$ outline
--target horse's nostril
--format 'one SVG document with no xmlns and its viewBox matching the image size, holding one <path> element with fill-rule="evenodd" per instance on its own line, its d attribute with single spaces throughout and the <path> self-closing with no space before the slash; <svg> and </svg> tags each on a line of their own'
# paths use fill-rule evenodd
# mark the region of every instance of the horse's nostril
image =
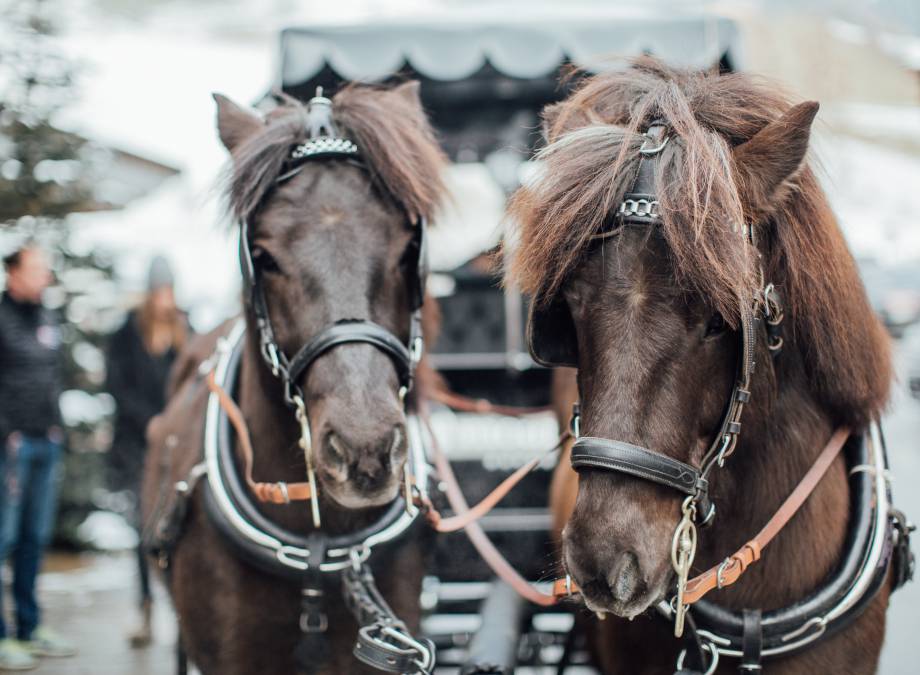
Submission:
<svg viewBox="0 0 920 675">
<path fill-rule="evenodd" d="M 334 432 L 330 432 L 325 436 L 322 448 L 322 455 L 320 461 L 320 471 L 337 482 L 343 482 L 347 480 L 348 476 L 348 456 L 349 450 L 340 437 L 337 436 Z"/>
<path fill-rule="evenodd" d="M 607 579 L 612 596 L 621 603 L 628 603 L 639 595 L 644 592 L 646 584 L 641 574 L 637 556 L 633 551 L 626 551 L 620 555 Z"/>
</svg>

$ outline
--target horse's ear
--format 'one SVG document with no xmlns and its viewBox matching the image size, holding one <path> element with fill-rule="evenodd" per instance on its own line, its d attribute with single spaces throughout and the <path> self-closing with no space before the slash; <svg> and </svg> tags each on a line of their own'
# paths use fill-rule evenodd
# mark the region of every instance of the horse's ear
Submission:
<svg viewBox="0 0 920 675">
<path fill-rule="evenodd" d="M 542 111 L 541 116 L 541 129 L 543 137 L 546 143 L 551 143 L 553 138 L 558 134 L 557 124 L 564 102 L 557 102 L 545 106 Z"/>
<path fill-rule="evenodd" d="M 215 93 L 212 95 L 217 105 L 217 123 L 219 136 L 224 146 L 231 152 L 241 143 L 263 127 L 263 123 L 260 117 L 253 112 L 242 107 L 223 95 Z"/>
<path fill-rule="evenodd" d="M 788 193 L 788 181 L 796 175 L 803 165 L 808 147 L 812 123 L 819 109 L 819 103 L 812 101 L 795 105 L 779 118 L 762 129 L 746 142 L 734 149 L 733 155 L 738 174 L 740 193 L 751 222 L 756 222 L 768 215 L 783 202 Z"/>
<path fill-rule="evenodd" d="M 392 92 L 402 97 L 408 103 L 414 107 L 422 108 L 420 92 L 420 83 L 416 80 L 410 80 L 395 87 Z"/>
</svg>

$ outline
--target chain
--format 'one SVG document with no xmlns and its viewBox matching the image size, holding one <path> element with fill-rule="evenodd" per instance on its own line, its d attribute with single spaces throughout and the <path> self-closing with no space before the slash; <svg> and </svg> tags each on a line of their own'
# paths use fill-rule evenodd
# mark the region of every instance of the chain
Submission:
<svg viewBox="0 0 920 675">
<path fill-rule="evenodd" d="M 684 500 L 682 507 L 683 516 L 676 529 L 672 540 L 671 555 L 672 565 L 677 575 L 677 592 L 673 602 L 675 621 L 674 633 L 676 637 L 682 637 L 684 628 L 684 621 L 688 606 L 683 602 L 690 570 L 695 556 L 697 543 L 697 534 L 694 522 L 696 509 L 696 502 L 695 497 L 691 495 Z"/>
<path fill-rule="evenodd" d="M 435 663 L 434 647 L 429 641 L 414 638 L 404 624 L 397 618 L 378 591 L 369 568 L 354 558 L 351 566 L 342 572 L 343 592 L 347 606 L 361 626 L 353 654 L 361 661 L 377 669 L 392 672 L 408 672 L 426 675 L 432 671 Z"/>
<path fill-rule="evenodd" d="M 295 415 L 300 427 L 300 434 L 299 445 L 303 452 L 306 466 L 308 480 L 310 487 L 311 495 L 310 499 L 311 511 L 314 527 L 319 528 L 321 524 L 315 475 L 313 460 L 312 443 L 308 417 L 303 399 L 298 393 L 291 398 L 295 406 Z"/>
</svg>

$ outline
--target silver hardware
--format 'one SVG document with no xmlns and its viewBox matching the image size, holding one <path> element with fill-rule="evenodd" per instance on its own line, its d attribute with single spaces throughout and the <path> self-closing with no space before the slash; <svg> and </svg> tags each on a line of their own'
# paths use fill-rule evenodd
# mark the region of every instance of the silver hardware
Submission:
<svg viewBox="0 0 920 675">
<path fill-rule="evenodd" d="M 278 353 L 274 343 L 264 339 L 262 345 L 264 355 L 267 356 L 271 364 L 271 369 L 273 376 L 278 377 L 280 372 L 280 361 Z"/>
<path fill-rule="evenodd" d="M 781 639 L 783 642 L 787 642 L 796 638 L 808 632 L 813 626 L 817 626 L 819 629 L 812 639 L 815 639 L 822 634 L 826 629 L 826 617 L 815 617 L 796 629 L 782 636 Z"/>
<path fill-rule="evenodd" d="M 716 462 L 719 468 L 723 468 L 726 453 L 731 444 L 731 435 L 726 433 L 723 437 L 723 442 L 717 456 Z"/>
<path fill-rule="evenodd" d="M 670 138 L 669 136 L 664 136 L 661 142 L 658 146 L 651 148 L 646 148 L 646 144 L 655 139 L 649 135 L 642 145 L 639 151 L 641 155 L 648 156 L 655 155 L 662 151 L 667 144 Z"/>
<path fill-rule="evenodd" d="M 621 216 L 628 217 L 632 216 L 645 217 L 652 219 L 659 217 L 659 200 L 637 199 L 625 199 L 621 204 L 618 212 Z"/>
<path fill-rule="evenodd" d="M 301 433 L 298 443 L 304 454 L 308 480 L 311 492 L 310 502 L 311 512 L 314 527 L 321 528 L 321 521 L 319 509 L 319 501 L 313 464 L 312 439 L 307 412 L 303 398 L 299 395 L 295 394 L 292 398 L 295 405 L 295 416 L 300 426 Z"/>
<path fill-rule="evenodd" d="M 384 634 L 416 652 L 419 656 L 415 661 L 416 665 L 425 673 L 432 667 L 434 657 L 427 645 L 416 640 L 406 633 L 390 625 L 381 627 L 381 632 Z"/>
<path fill-rule="evenodd" d="M 731 564 L 731 559 L 727 556 L 720 565 L 717 570 L 716 578 L 717 582 L 717 588 L 721 589 L 725 586 L 725 581 L 723 577 L 724 572 L 726 571 Z"/>
<path fill-rule="evenodd" d="M 416 336 L 413 340 L 409 350 L 411 362 L 416 365 L 420 360 L 423 354 L 424 348 L 424 339 L 420 336 Z"/>
<path fill-rule="evenodd" d="M 306 159 L 313 156 L 325 154 L 333 154 L 358 155 L 358 148 L 353 142 L 347 139 L 322 136 L 305 142 L 297 146 L 291 151 L 290 158 L 296 160 Z"/>
<path fill-rule="evenodd" d="M 290 504 L 290 499 L 288 490 L 286 482 L 279 481 L 277 484 L 282 494 L 283 499 L 285 504 Z"/>
<path fill-rule="evenodd" d="M 701 646 L 710 653 L 711 657 L 710 665 L 709 666 L 703 675 L 713 675 L 718 666 L 719 660 L 719 651 L 711 642 L 704 642 Z M 684 661 L 686 657 L 686 649 L 682 649 L 678 657 L 676 665 L 676 670 L 680 671 L 683 667 Z"/>
<path fill-rule="evenodd" d="M 689 574 L 696 553 L 697 535 L 694 520 L 696 509 L 694 496 L 690 495 L 684 501 L 682 507 L 683 516 L 676 529 L 672 538 L 671 555 L 672 565 L 677 575 L 677 593 L 674 599 L 675 637 L 683 636 L 684 621 L 688 606 L 683 601 Z"/>
</svg>

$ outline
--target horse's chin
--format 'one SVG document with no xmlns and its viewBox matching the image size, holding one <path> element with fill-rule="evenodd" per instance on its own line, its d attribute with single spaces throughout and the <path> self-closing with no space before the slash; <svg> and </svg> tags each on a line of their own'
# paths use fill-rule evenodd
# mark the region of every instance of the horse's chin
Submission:
<svg viewBox="0 0 920 675">
<path fill-rule="evenodd" d="M 338 505 L 345 509 L 352 510 L 363 510 L 382 507 L 392 503 L 399 495 L 400 482 L 395 480 L 392 484 L 373 492 L 369 492 L 352 489 L 338 485 L 333 488 L 326 489 L 327 496 Z"/>
<path fill-rule="evenodd" d="M 601 617 L 608 613 L 617 617 L 630 620 L 649 611 L 657 605 L 663 597 L 663 594 L 649 593 L 635 600 L 627 602 L 622 602 L 606 598 L 597 598 L 583 592 L 582 597 L 588 609 Z"/>
</svg>

